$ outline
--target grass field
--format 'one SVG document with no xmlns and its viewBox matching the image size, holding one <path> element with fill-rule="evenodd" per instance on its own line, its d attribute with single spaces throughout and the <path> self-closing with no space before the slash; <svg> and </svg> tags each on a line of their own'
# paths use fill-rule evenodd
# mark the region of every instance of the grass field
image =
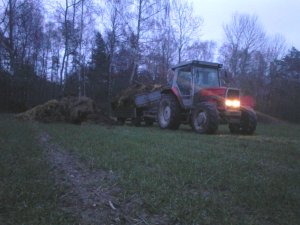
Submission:
<svg viewBox="0 0 300 225">
<path fill-rule="evenodd" d="M 50 134 L 55 142 L 80 157 L 85 163 L 91 167 L 115 172 L 118 185 L 124 190 L 119 197 L 125 199 L 133 195 L 139 196 L 143 202 L 143 206 L 149 213 L 167 215 L 172 224 L 246 224 L 276 224 L 300 224 L 300 126 L 292 125 L 265 125 L 259 124 L 256 134 L 252 136 L 230 135 L 226 126 L 221 126 L 218 135 L 199 135 L 192 132 L 187 126 L 175 131 L 161 130 L 155 126 L 150 128 L 142 127 L 121 126 L 111 127 L 95 125 L 37 124 L 21 123 L 13 120 L 11 116 L 1 115 L 0 120 L 1 167 L 0 173 L 1 179 L 0 188 L 1 216 L 3 221 L 11 221 L 7 224 L 48 224 L 71 224 L 74 218 L 59 211 L 57 204 L 57 199 L 63 187 L 55 185 L 49 174 L 49 168 L 43 158 L 34 138 L 38 130 L 43 130 Z"/>
<path fill-rule="evenodd" d="M 50 169 L 48 164 L 42 155 L 42 150 L 37 146 L 35 134 L 32 124 L 20 123 L 13 120 L 11 115 L 0 115 L 0 225 L 21 224 L 71 224 L 76 220 L 69 214 L 61 212 L 58 205 L 58 198 L 64 191 L 64 187 L 55 185 L 54 179 L 49 176 Z"/>
</svg>

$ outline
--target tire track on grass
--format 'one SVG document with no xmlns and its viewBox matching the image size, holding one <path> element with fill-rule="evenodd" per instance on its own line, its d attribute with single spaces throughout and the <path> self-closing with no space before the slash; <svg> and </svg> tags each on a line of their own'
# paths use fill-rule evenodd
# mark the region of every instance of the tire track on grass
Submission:
<svg viewBox="0 0 300 225">
<path fill-rule="evenodd" d="M 100 224 L 98 225 L 111 224 L 170 224 L 168 218 L 164 215 L 151 215 L 144 210 L 142 200 L 136 196 L 133 196 L 129 199 L 121 201 L 118 197 L 122 191 L 116 184 L 113 172 L 109 172 L 100 170 L 92 170 L 82 163 L 77 156 L 65 150 L 60 146 L 52 142 L 50 135 L 43 131 L 39 133 L 38 141 L 44 152 L 52 168 L 53 175 L 57 184 L 67 186 L 67 191 L 60 199 L 61 208 L 65 211 L 74 215 L 79 220 L 79 224 L 85 225 L 90 224 Z"/>
</svg>

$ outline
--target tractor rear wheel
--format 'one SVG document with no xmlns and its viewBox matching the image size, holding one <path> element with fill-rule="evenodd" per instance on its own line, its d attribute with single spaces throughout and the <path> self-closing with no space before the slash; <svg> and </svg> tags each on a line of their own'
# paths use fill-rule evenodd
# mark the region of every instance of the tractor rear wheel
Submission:
<svg viewBox="0 0 300 225">
<path fill-rule="evenodd" d="M 202 134 L 206 133 L 207 134 L 213 134 L 217 131 L 219 123 L 219 119 L 218 112 L 215 105 L 210 103 L 201 103 L 193 110 L 191 120 L 191 125 L 195 132 Z"/>
<path fill-rule="evenodd" d="M 171 94 L 167 94 L 169 95 L 162 95 L 161 99 L 159 103 L 158 112 L 158 121 L 160 128 L 164 129 L 169 128 L 167 129 L 172 129 L 174 130 L 179 128 L 180 124 L 180 112 L 181 114 L 180 106 L 175 96 Z"/>
</svg>

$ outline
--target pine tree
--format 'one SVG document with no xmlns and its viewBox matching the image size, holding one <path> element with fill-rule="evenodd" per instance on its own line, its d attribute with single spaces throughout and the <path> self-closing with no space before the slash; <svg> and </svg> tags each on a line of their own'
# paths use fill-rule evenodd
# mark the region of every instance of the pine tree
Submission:
<svg viewBox="0 0 300 225">
<path fill-rule="evenodd" d="M 109 58 L 106 49 L 106 45 L 102 37 L 101 33 L 97 32 L 96 35 L 95 42 L 95 46 L 92 51 L 91 62 L 92 70 L 94 75 L 98 76 L 103 79 L 107 79 L 107 78 L 109 71 Z"/>
</svg>

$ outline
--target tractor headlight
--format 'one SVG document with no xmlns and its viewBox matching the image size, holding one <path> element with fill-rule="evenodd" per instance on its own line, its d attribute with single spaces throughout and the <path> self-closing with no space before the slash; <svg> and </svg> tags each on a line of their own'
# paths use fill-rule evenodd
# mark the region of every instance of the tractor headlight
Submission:
<svg viewBox="0 0 300 225">
<path fill-rule="evenodd" d="M 225 101 L 225 105 L 228 107 L 235 108 L 239 108 L 240 106 L 240 100 L 236 99 L 226 99 Z"/>
</svg>

